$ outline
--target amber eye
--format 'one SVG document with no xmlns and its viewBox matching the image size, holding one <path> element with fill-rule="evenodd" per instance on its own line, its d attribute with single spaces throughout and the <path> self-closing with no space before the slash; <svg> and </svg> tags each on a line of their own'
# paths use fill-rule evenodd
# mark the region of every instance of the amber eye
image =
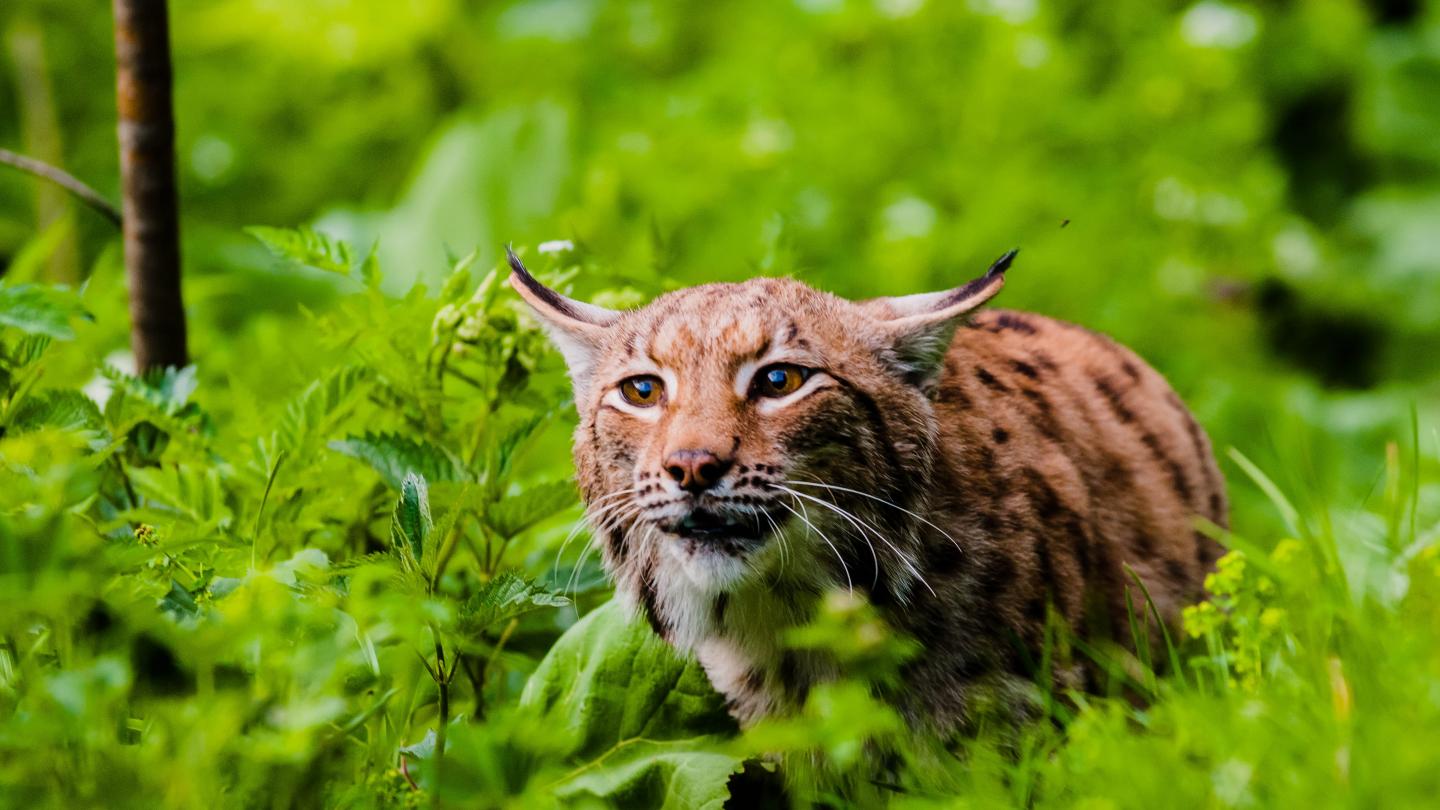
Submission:
<svg viewBox="0 0 1440 810">
<path fill-rule="evenodd" d="M 628 404 L 638 407 L 652 407 L 660 402 L 663 392 L 663 383 L 658 377 L 646 375 L 628 378 L 622 381 L 620 385 L 621 395 Z"/>
<path fill-rule="evenodd" d="M 752 384 L 753 395 L 773 398 L 785 396 L 799 389 L 810 375 L 810 370 L 793 364 L 776 364 L 765 367 L 758 372 Z"/>
</svg>

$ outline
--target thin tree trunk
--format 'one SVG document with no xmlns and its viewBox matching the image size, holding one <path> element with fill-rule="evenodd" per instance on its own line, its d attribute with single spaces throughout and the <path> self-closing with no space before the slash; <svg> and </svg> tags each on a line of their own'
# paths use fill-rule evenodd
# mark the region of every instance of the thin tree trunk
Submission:
<svg viewBox="0 0 1440 810">
<path fill-rule="evenodd" d="M 188 361 L 184 312 L 182 306 L 177 192 L 175 180 L 174 134 L 167 6 L 165 0 L 113 0 L 117 66 L 117 91 L 125 257 L 132 331 L 132 346 L 140 372 L 167 366 L 183 367 Z"/>
</svg>

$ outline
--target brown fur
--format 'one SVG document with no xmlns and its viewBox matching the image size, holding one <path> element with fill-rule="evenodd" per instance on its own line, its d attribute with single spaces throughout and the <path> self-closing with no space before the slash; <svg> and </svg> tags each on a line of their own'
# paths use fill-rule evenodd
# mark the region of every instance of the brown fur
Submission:
<svg viewBox="0 0 1440 810">
<path fill-rule="evenodd" d="M 915 726 L 949 734 L 973 719 L 982 695 L 1023 696 L 1036 673 L 1050 614 L 1084 639 L 1129 641 L 1127 597 L 1144 608 L 1123 567 L 1139 574 L 1164 620 L 1173 624 L 1182 605 L 1198 600 L 1218 547 L 1194 529 L 1197 516 L 1224 525 L 1227 499 L 1207 438 L 1163 378 L 1127 349 L 1096 333 L 1034 314 L 973 310 L 999 291 L 1008 257 L 983 278 L 948 293 L 851 303 L 791 280 L 767 278 L 680 290 L 632 312 L 612 312 L 577 303 L 539 286 L 515 259 L 512 281 L 549 328 L 571 363 L 580 420 L 574 439 L 577 474 L 606 565 L 617 585 L 668 642 L 697 656 L 743 723 L 797 708 L 811 685 L 838 674 L 826 657 L 784 649 L 781 631 L 808 619 L 824 591 L 848 587 L 865 594 L 893 627 L 920 640 L 923 652 L 906 667 L 896 701 Z M 745 394 L 742 377 L 764 355 L 822 371 L 809 391 L 780 407 Z M 696 506 L 754 516 L 778 527 L 763 537 L 697 541 L 665 527 Z M 665 471 L 665 458 L 679 448 L 713 453 L 732 464 L 716 487 L 699 494 L 682 491 Z M 666 401 L 637 412 L 615 398 L 618 382 L 640 372 L 663 376 Z M 1061 685 L 1081 686 L 1089 672 L 1077 664 L 1054 673 Z"/>
</svg>

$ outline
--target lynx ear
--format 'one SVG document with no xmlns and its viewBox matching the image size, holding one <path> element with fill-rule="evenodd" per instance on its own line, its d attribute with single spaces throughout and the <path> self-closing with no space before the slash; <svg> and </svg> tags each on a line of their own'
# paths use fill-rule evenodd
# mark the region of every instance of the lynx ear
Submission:
<svg viewBox="0 0 1440 810">
<path fill-rule="evenodd" d="M 578 401 L 589 382 L 591 373 L 608 333 L 608 327 L 619 318 L 620 312 L 573 300 L 546 287 L 533 277 L 513 250 L 507 245 L 506 252 L 512 272 L 508 281 L 535 313 L 566 361 Z"/>
<path fill-rule="evenodd" d="M 956 330 L 964 318 L 996 295 L 1004 286 L 1005 274 L 1019 250 L 1014 249 L 999 257 L 983 276 L 951 290 L 861 301 L 866 312 L 880 322 L 884 337 L 884 346 L 901 365 L 900 371 L 910 382 L 924 387 L 934 381 Z"/>
</svg>

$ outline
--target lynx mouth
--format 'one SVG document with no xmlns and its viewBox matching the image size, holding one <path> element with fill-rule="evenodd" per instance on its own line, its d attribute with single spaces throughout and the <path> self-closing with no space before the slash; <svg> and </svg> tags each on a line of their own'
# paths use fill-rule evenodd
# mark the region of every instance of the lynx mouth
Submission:
<svg viewBox="0 0 1440 810">
<path fill-rule="evenodd" d="M 720 510 L 697 507 L 679 519 L 672 521 L 663 527 L 670 533 L 699 545 L 712 545 L 731 550 L 740 550 L 759 544 L 772 532 L 776 524 L 765 512 Z"/>
</svg>

